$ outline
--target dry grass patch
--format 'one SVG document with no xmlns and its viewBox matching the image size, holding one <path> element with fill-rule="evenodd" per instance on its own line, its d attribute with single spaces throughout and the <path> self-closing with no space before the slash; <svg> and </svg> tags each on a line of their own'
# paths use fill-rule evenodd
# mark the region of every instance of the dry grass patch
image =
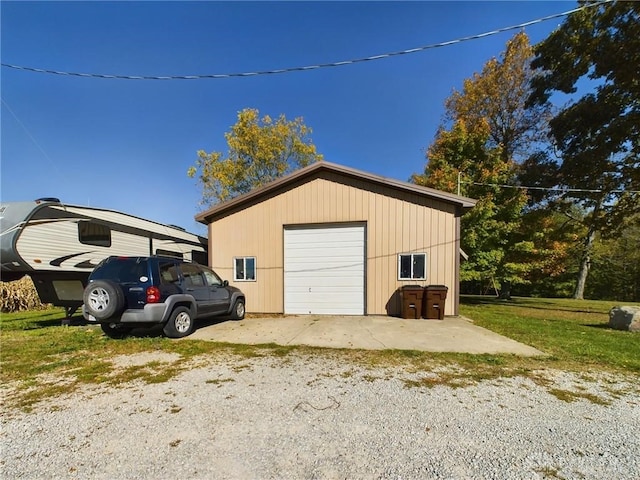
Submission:
<svg viewBox="0 0 640 480">
<path fill-rule="evenodd" d="M 408 350 L 341 350 L 268 344 L 255 346 L 227 344 L 186 339 L 177 341 L 159 337 L 132 337 L 119 341 L 106 338 L 98 327 L 61 327 L 62 309 L 3 314 L 0 320 L 0 341 L 2 348 L 0 363 L 0 390 L 6 407 L 31 408 L 40 401 L 71 393 L 85 385 L 121 386 L 132 382 L 153 383 L 164 382 L 187 370 L 216 362 L 227 365 L 236 373 L 252 367 L 254 359 L 269 357 L 273 368 L 305 362 L 329 361 L 338 368 L 331 376 L 370 382 L 398 379 L 408 387 L 431 387 L 439 385 L 460 388 L 479 382 L 514 377 L 528 378 L 564 400 L 611 401 L 607 398 L 592 398 L 593 391 L 560 383 L 539 372 L 568 371 L 583 377 L 585 382 L 612 382 L 608 388 L 611 399 L 637 391 L 637 376 L 640 371 L 640 335 L 609 330 L 605 325 L 607 305 L 538 299 L 515 300 L 510 302 L 476 298 L 463 301 L 463 313 L 480 325 L 549 353 L 545 358 L 520 357 L 513 355 L 481 355 L 423 352 Z M 233 379 L 218 379 L 207 382 L 220 384 Z"/>
</svg>

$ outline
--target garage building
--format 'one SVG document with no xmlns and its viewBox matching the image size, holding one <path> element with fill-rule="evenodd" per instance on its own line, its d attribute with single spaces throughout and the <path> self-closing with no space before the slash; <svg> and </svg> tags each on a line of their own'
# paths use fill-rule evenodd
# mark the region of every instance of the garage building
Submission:
<svg viewBox="0 0 640 480">
<path fill-rule="evenodd" d="M 398 289 L 404 285 L 446 285 L 448 289 L 445 316 L 458 314 L 460 245 L 460 216 L 476 203 L 472 199 L 375 175 L 323 161 L 313 164 L 246 194 L 220 204 L 196 216 L 196 220 L 208 226 L 210 264 L 220 275 L 245 292 L 248 313 L 371 315 L 398 315 L 402 309 Z"/>
</svg>

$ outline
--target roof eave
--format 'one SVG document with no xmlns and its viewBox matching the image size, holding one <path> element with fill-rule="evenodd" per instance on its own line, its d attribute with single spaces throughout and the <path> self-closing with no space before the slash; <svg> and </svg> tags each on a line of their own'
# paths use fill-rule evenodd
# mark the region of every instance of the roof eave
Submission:
<svg viewBox="0 0 640 480">
<path fill-rule="evenodd" d="M 195 220 L 206 225 L 210 223 L 208 219 L 224 211 L 238 206 L 264 194 L 317 172 L 323 170 L 340 173 L 347 176 L 358 179 L 363 179 L 368 181 L 404 191 L 408 191 L 451 203 L 465 210 L 472 208 L 478 202 L 473 199 L 442 191 L 372 174 L 340 165 L 324 161 L 320 161 L 298 170 L 290 174 L 228 201 L 219 204 L 195 216 Z"/>
</svg>

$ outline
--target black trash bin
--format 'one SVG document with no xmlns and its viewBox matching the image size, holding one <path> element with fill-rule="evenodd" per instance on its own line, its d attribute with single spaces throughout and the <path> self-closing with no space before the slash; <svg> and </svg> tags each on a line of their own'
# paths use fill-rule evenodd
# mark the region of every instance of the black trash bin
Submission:
<svg viewBox="0 0 640 480">
<path fill-rule="evenodd" d="M 424 307 L 422 313 L 423 318 L 430 319 L 437 319 L 442 320 L 444 316 L 448 287 L 443 285 L 429 285 L 424 288 Z"/>
<path fill-rule="evenodd" d="M 417 319 L 421 318 L 423 300 L 424 288 L 418 285 L 406 285 L 401 288 L 401 317 L 407 319 Z"/>
</svg>

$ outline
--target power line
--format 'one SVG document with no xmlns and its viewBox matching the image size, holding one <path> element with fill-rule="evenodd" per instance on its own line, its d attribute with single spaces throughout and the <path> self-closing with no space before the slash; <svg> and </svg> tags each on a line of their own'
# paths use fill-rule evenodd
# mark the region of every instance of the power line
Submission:
<svg viewBox="0 0 640 480">
<path fill-rule="evenodd" d="M 610 193 L 623 193 L 638 194 L 640 191 L 631 190 L 610 190 L 610 191 L 599 189 L 584 189 L 572 188 L 550 187 L 527 186 L 517 185 L 499 184 L 476 182 L 462 182 L 460 183 L 481 186 L 487 186 L 503 188 L 507 188 L 529 190 L 554 191 L 564 193 L 601 193 L 605 192 Z"/>
<path fill-rule="evenodd" d="M 94 78 L 132 80 L 181 80 L 214 79 L 271 75 L 303 71 L 315 70 L 324 68 L 337 67 L 372 61 L 421 52 L 426 50 L 444 47 L 490 36 L 512 30 L 519 29 L 550 20 L 560 18 L 585 9 L 600 6 L 604 4 L 613 2 L 615 0 L 603 0 L 596 3 L 586 4 L 577 8 L 564 12 L 543 17 L 516 25 L 505 27 L 479 34 L 459 38 L 454 40 L 437 43 L 399 51 L 350 60 L 298 67 L 251 72 L 220 74 L 194 75 L 160 76 L 120 75 L 70 72 L 53 70 L 4 63 L 0 63 L 3 67 L 32 72 L 56 75 Z"/>
<path fill-rule="evenodd" d="M 5 100 L 4 98 L 1 98 L 1 102 L 6 108 L 9 112 L 14 118 L 18 124 L 24 131 L 30 139 L 40 151 L 49 162 L 55 166 L 57 171 L 57 166 L 55 162 L 51 159 L 47 153 L 30 132 L 24 124 Z"/>
</svg>

